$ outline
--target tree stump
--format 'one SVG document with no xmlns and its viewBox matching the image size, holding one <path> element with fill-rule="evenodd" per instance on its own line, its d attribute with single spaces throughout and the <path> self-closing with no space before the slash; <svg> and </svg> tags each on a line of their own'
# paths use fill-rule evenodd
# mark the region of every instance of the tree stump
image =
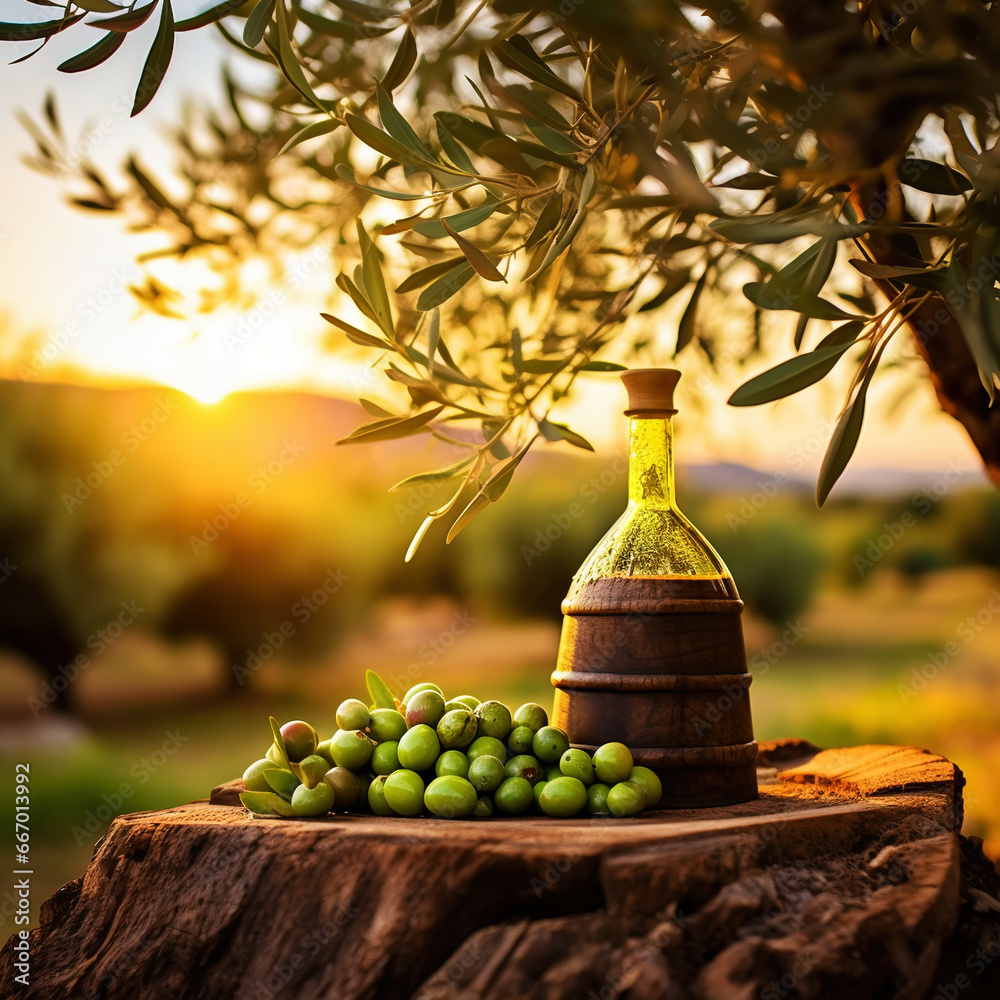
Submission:
<svg viewBox="0 0 1000 1000">
<path fill-rule="evenodd" d="M 656 811 L 630 820 L 529 818 L 453 821 L 347 815 L 309 821 L 252 819 L 236 802 L 239 781 L 218 787 L 208 801 L 119 817 L 99 844 L 86 873 L 47 900 L 32 936 L 30 986 L 15 983 L 13 939 L 0 952 L 0 996 L 56 1000 L 224 1000 L 388 998 L 451 1000 L 530 998 L 673 1000 L 808 997 L 869 998 L 938 996 L 996 998 L 1000 993 L 1000 882 L 975 841 L 960 838 L 962 772 L 939 756 L 915 748 L 874 746 L 822 751 L 799 740 L 761 745 L 758 800 L 703 810 Z"/>
</svg>

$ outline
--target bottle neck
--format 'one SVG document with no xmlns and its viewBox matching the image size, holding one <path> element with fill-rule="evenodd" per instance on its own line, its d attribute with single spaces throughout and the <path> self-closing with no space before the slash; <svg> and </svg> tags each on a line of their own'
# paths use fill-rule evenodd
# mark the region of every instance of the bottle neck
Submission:
<svg viewBox="0 0 1000 1000">
<path fill-rule="evenodd" d="M 673 433 L 671 417 L 649 417 L 631 416 L 630 421 L 629 493 L 630 503 L 675 507 L 673 456 Z"/>
</svg>

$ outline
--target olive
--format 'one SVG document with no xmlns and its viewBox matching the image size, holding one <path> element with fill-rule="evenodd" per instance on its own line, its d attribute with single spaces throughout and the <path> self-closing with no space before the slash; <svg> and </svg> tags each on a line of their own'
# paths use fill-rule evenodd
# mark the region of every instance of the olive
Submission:
<svg viewBox="0 0 1000 1000">
<path fill-rule="evenodd" d="M 363 786 L 361 779 L 348 769 L 340 767 L 333 767 L 327 771 L 323 780 L 335 790 L 335 803 L 338 809 L 348 809 L 356 803 L 361 795 Z"/>
<path fill-rule="evenodd" d="M 548 782 L 547 780 L 541 780 L 534 785 L 532 790 L 536 808 L 539 808 L 539 804 L 541 793 Z"/>
<path fill-rule="evenodd" d="M 552 780 L 563 775 L 558 763 L 557 764 L 549 765 L 546 771 L 545 780 Z"/>
<path fill-rule="evenodd" d="M 547 782 L 538 802 L 539 808 L 548 815 L 555 817 L 570 817 L 578 814 L 587 806 L 588 798 L 586 787 L 578 778 L 566 776 L 562 776 Z"/>
<path fill-rule="evenodd" d="M 480 703 L 480 700 L 471 695 L 460 695 L 450 700 L 449 705 L 456 703 L 462 704 L 474 711 Z"/>
<path fill-rule="evenodd" d="M 525 726 L 518 726 L 512 730 L 507 740 L 507 745 L 510 753 L 514 755 L 531 753 L 534 733 L 531 729 Z"/>
<path fill-rule="evenodd" d="M 494 803 L 497 810 L 508 815 L 520 815 L 527 811 L 534 801 L 531 784 L 521 776 L 507 777 L 494 794 Z"/>
<path fill-rule="evenodd" d="M 419 772 L 431 769 L 434 765 L 440 752 L 440 744 L 435 730 L 426 724 L 417 724 L 406 732 L 399 741 L 398 750 L 398 758 L 402 767 Z"/>
<path fill-rule="evenodd" d="M 338 730 L 330 740 L 331 750 L 335 764 L 356 771 L 365 768 L 370 761 L 375 744 L 369 737 L 359 730 Z"/>
<path fill-rule="evenodd" d="M 371 736 L 376 742 L 382 742 L 392 740 L 398 741 L 407 730 L 405 718 L 401 713 L 393 709 L 376 709 L 371 712 L 370 730 Z"/>
<path fill-rule="evenodd" d="M 603 783 L 611 785 L 626 781 L 633 768 L 633 759 L 630 751 L 625 745 L 619 742 L 612 742 L 600 746 L 593 755 L 593 764 L 598 779 Z"/>
<path fill-rule="evenodd" d="M 301 782 L 311 789 L 316 787 L 323 779 L 330 766 L 325 758 L 317 754 L 305 758 L 297 764 Z"/>
<path fill-rule="evenodd" d="M 423 723 L 434 728 L 444 715 L 445 702 L 443 696 L 437 691 L 428 689 L 419 692 L 406 702 L 405 720 L 408 729 Z"/>
<path fill-rule="evenodd" d="M 530 755 L 522 754 L 512 758 L 506 763 L 505 772 L 506 777 L 521 777 L 527 780 L 532 784 L 542 779 L 543 775 L 541 766 L 536 758 Z"/>
<path fill-rule="evenodd" d="M 388 775 L 400 768 L 398 756 L 398 741 L 386 741 L 375 746 L 371 758 L 371 767 L 376 775 Z"/>
<path fill-rule="evenodd" d="M 469 758 L 460 750 L 447 750 L 438 757 L 434 769 L 435 776 L 455 775 L 466 779 L 469 771 Z"/>
<path fill-rule="evenodd" d="M 316 753 L 324 758 L 328 762 L 328 766 L 334 766 L 334 762 L 332 754 L 331 742 L 329 739 L 320 742 L 317 746 Z"/>
<path fill-rule="evenodd" d="M 662 796 L 662 784 L 655 772 L 645 766 L 635 765 L 632 770 L 627 780 L 640 784 L 646 792 L 647 799 L 646 808 L 652 808 L 657 805 Z"/>
<path fill-rule="evenodd" d="M 387 776 L 378 776 L 373 780 L 369 786 L 367 795 L 370 808 L 376 815 L 383 816 L 388 816 L 392 815 L 392 811 L 386 800 L 384 788 L 387 780 Z"/>
<path fill-rule="evenodd" d="M 422 691 L 428 690 L 436 692 L 443 697 L 443 690 L 437 685 L 430 682 L 422 682 L 412 686 L 405 694 L 401 700 L 402 704 L 409 704 L 412 697 Z"/>
<path fill-rule="evenodd" d="M 608 793 L 607 800 L 608 809 L 613 815 L 621 817 L 634 815 L 642 811 L 646 805 L 646 792 L 642 785 L 631 781 L 625 781 L 614 784 Z"/>
<path fill-rule="evenodd" d="M 561 730 L 555 727 L 544 726 L 535 733 L 533 741 L 533 751 L 535 756 L 544 763 L 556 763 L 569 747 L 569 741 L 567 735 Z"/>
<path fill-rule="evenodd" d="M 536 703 L 527 703 L 520 706 L 514 714 L 512 723 L 517 727 L 524 726 L 535 732 L 548 725 L 548 717 L 544 708 Z"/>
<path fill-rule="evenodd" d="M 442 746 L 448 749 L 458 749 L 469 745 L 475 739 L 477 730 L 477 722 L 472 711 L 465 706 L 445 713 L 437 725 L 437 733 Z"/>
<path fill-rule="evenodd" d="M 336 712 L 336 721 L 339 728 L 344 730 L 363 729 L 368 728 L 370 721 L 370 714 L 366 705 L 358 699 L 348 699 L 341 703 Z"/>
<path fill-rule="evenodd" d="M 292 794 L 291 803 L 292 810 L 297 817 L 316 817 L 324 815 L 330 811 L 335 802 L 335 792 L 332 786 L 325 782 L 321 782 L 313 788 L 309 788 L 305 785 L 299 785 Z"/>
<path fill-rule="evenodd" d="M 594 783 L 587 789 L 588 799 L 587 806 L 589 814 L 597 816 L 604 816 L 609 815 L 610 811 L 607 803 L 607 799 L 610 789 L 608 785 L 601 783 Z"/>
<path fill-rule="evenodd" d="M 477 736 L 490 736 L 501 740 L 506 739 L 511 727 L 512 718 L 509 710 L 506 705 L 498 701 L 486 701 L 477 706 L 474 711 L 478 721 Z"/>
<path fill-rule="evenodd" d="M 491 737 L 480 736 L 470 744 L 466 751 L 467 756 L 470 762 L 479 756 L 486 755 L 494 756 L 501 760 L 506 760 L 507 754 L 507 748 L 501 740 Z"/>
<path fill-rule="evenodd" d="M 275 763 L 266 757 L 256 761 L 247 768 L 242 776 L 246 791 L 269 792 L 273 790 L 264 777 L 264 771 L 274 769 Z"/>
<path fill-rule="evenodd" d="M 384 794 L 387 803 L 393 811 L 399 815 L 408 817 L 418 815 L 423 807 L 424 783 L 420 776 L 411 770 L 402 769 L 393 772 L 386 779 L 384 787 Z"/>
<path fill-rule="evenodd" d="M 490 793 L 496 790 L 506 777 L 504 763 L 496 757 L 483 755 L 476 758 L 469 767 L 468 774 L 468 779 L 479 793 Z"/>
<path fill-rule="evenodd" d="M 594 768 L 590 756 L 584 750 L 571 748 L 560 757 L 559 767 L 562 775 L 574 777 L 580 780 L 586 785 L 592 784 L 594 780 Z"/>
<path fill-rule="evenodd" d="M 472 784 L 465 779 L 453 774 L 434 778 L 427 787 L 424 796 L 424 804 L 429 811 L 440 818 L 459 818 L 471 815 L 478 806 L 478 797 Z"/>
<path fill-rule="evenodd" d="M 290 761 L 297 762 L 315 753 L 316 747 L 319 741 L 317 732 L 310 724 L 301 720 L 287 722 L 281 727 L 280 732 L 285 744 L 286 752 Z"/>
<path fill-rule="evenodd" d="M 475 808 L 472 815 L 477 818 L 490 817 L 494 810 L 493 802 L 489 797 L 484 795 L 479 797 Z"/>
</svg>

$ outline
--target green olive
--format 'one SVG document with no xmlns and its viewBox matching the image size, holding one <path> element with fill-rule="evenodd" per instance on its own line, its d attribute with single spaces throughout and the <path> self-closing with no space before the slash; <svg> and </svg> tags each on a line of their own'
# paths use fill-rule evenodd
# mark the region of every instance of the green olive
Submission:
<svg viewBox="0 0 1000 1000">
<path fill-rule="evenodd" d="M 338 730 L 331 739 L 330 744 L 335 764 L 356 771 L 367 767 L 372 755 L 375 745 L 369 737 L 359 730 Z"/>
<path fill-rule="evenodd" d="M 307 756 L 314 754 L 319 740 L 315 729 L 308 723 L 301 720 L 287 722 L 281 727 L 280 732 L 285 744 L 285 748 L 290 761 L 297 762 Z"/>
<path fill-rule="evenodd" d="M 443 690 L 437 685 L 430 682 L 422 682 L 412 686 L 405 694 L 402 699 L 402 704 L 409 704 L 412 697 L 421 692 L 427 690 L 434 691 L 443 697 Z"/>
<path fill-rule="evenodd" d="M 576 777 L 562 776 L 547 782 L 538 802 L 539 808 L 549 816 L 565 818 L 577 815 L 587 806 L 588 798 L 586 786 Z"/>
<path fill-rule="evenodd" d="M 470 762 L 480 756 L 485 755 L 494 756 L 501 760 L 506 760 L 507 754 L 507 748 L 501 740 L 491 737 L 480 736 L 470 744 L 466 751 L 467 756 Z"/>
<path fill-rule="evenodd" d="M 402 767 L 418 772 L 427 771 L 433 767 L 440 752 L 440 744 L 435 730 L 426 724 L 417 724 L 404 733 L 398 744 L 398 758 Z"/>
<path fill-rule="evenodd" d="M 464 778 L 468 778 L 469 766 L 469 760 L 464 752 L 457 750 L 447 750 L 438 757 L 434 767 L 435 776 L 455 775 Z"/>
<path fill-rule="evenodd" d="M 586 785 L 592 784 L 594 780 L 594 766 L 588 753 L 584 750 L 570 748 L 560 758 L 559 765 L 562 775 L 574 777 L 581 781 Z"/>
<path fill-rule="evenodd" d="M 476 818 L 481 818 L 490 817 L 493 813 L 494 808 L 492 799 L 484 795 L 479 797 L 475 808 L 472 815 Z"/>
<path fill-rule="evenodd" d="M 448 749 L 459 749 L 467 746 L 475 740 L 477 729 L 477 721 L 472 711 L 465 706 L 445 713 L 437 724 L 437 733 L 442 746 Z"/>
<path fill-rule="evenodd" d="M 271 792 L 271 787 L 264 777 L 264 771 L 275 768 L 275 763 L 270 759 L 266 757 L 256 761 L 247 768 L 242 776 L 246 791 L 265 792 Z"/>
<path fill-rule="evenodd" d="M 523 754 L 512 758 L 505 764 L 505 774 L 507 778 L 514 777 L 521 777 L 533 784 L 543 778 L 543 770 L 538 760 L 531 755 Z"/>
<path fill-rule="evenodd" d="M 535 732 L 548 725 L 548 717 L 545 709 L 537 703 L 526 703 L 518 708 L 513 717 L 513 723 L 515 727 L 525 726 Z"/>
<path fill-rule="evenodd" d="M 643 810 L 646 805 L 646 792 L 642 785 L 631 781 L 625 781 L 614 784 L 608 793 L 607 800 L 608 809 L 614 815 L 620 817 L 635 815 Z"/>
<path fill-rule="evenodd" d="M 379 743 L 392 740 L 398 741 L 407 730 L 405 718 L 401 713 L 393 709 L 376 709 L 371 712 L 371 719 L 369 729 L 372 738 Z"/>
<path fill-rule="evenodd" d="M 371 783 L 368 788 L 368 803 L 374 814 L 381 816 L 388 816 L 392 815 L 392 810 L 387 801 L 385 795 L 385 782 L 388 780 L 386 776 L 377 776 Z"/>
<path fill-rule="evenodd" d="M 640 784 L 646 792 L 647 799 L 646 808 L 653 808 L 658 804 L 662 796 L 662 784 L 655 772 L 645 766 L 635 765 L 632 770 L 627 780 Z"/>
<path fill-rule="evenodd" d="M 325 782 L 321 782 L 313 788 L 309 788 L 305 785 L 299 785 L 292 794 L 291 803 L 292 810 L 297 817 L 317 817 L 327 814 L 335 804 L 335 793 L 333 788 Z"/>
<path fill-rule="evenodd" d="M 535 732 L 526 726 L 519 726 L 511 730 L 507 740 L 507 747 L 512 755 L 532 753 L 532 745 Z"/>
<path fill-rule="evenodd" d="M 610 788 L 608 785 L 601 783 L 593 783 L 587 790 L 588 798 L 587 807 L 590 814 L 596 816 L 605 816 L 611 814 L 607 803 L 607 799 Z"/>
<path fill-rule="evenodd" d="M 471 695 L 461 695 L 451 699 L 448 703 L 449 705 L 453 705 L 458 702 L 474 711 L 480 703 L 479 699 Z"/>
<path fill-rule="evenodd" d="M 507 706 L 498 701 L 487 701 L 478 705 L 474 711 L 478 721 L 477 736 L 489 736 L 503 741 L 508 736 L 512 721 L 511 714 Z"/>
<path fill-rule="evenodd" d="M 593 755 L 593 764 L 598 780 L 610 785 L 626 781 L 633 768 L 633 759 L 630 751 L 625 745 L 619 742 L 612 742 L 600 746 Z"/>
<path fill-rule="evenodd" d="M 539 803 L 541 794 L 544 787 L 548 784 L 548 780 L 541 780 L 534 785 L 532 790 L 536 808 L 540 808 Z"/>
<path fill-rule="evenodd" d="M 560 729 L 550 726 L 544 726 L 535 733 L 533 741 L 533 754 L 541 761 L 549 764 L 557 762 L 569 747 L 569 741 L 567 735 Z"/>
<path fill-rule="evenodd" d="M 298 767 L 298 775 L 302 783 L 311 789 L 316 787 L 323 779 L 329 769 L 329 765 L 325 758 L 317 754 L 304 758 L 293 767 Z"/>
<path fill-rule="evenodd" d="M 468 779 L 480 794 L 494 792 L 500 785 L 506 776 L 504 763 L 496 757 L 483 755 L 476 758 L 469 767 L 468 774 Z"/>
<path fill-rule="evenodd" d="M 333 767 L 327 771 L 323 780 L 334 789 L 336 809 L 349 809 L 360 799 L 363 787 L 361 779 L 348 769 L 340 767 Z"/>
<path fill-rule="evenodd" d="M 403 769 L 392 772 L 385 780 L 384 791 L 386 802 L 394 812 L 401 816 L 409 817 L 418 815 L 423 808 L 424 784 L 420 776 L 411 770 Z"/>
<path fill-rule="evenodd" d="M 508 815 L 521 815 L 529 809 L 534 800 L 531 784 L 521 776 L 507 777 L 494 794 L 494 803 L 497 810 Z"/>
<path fill-rule="evenodd" d="M 325 759 L 330 767 L 334 766 L 334 762 L 332 754 L 331 742 L 329 739 L 320 742 L 317 746 L 316 753 Z"/>
<path fill-rule="evenodd" d="M 336 721 L 339 728 L 345 730 L 364 729 L 370 725 L 370 714 L 366 705 L 358 699 L 348 699 L 341 703 L 336 712 Z"/>
<path fill-rule="evenodd" d="M 376 775 L 388 775 L 400 768 L 398 756 L 398 741 L 386 741 L 375 746 L 371 759 L 371 767 Z"/>
<path fill-rule="evenodd" d="M 552 780 L 563 775 L 558 763 L 557 764 L 549 765 L 546 770 L 545 776 L 545 780 Z"/>
<path fill-rule="evenodd" d="M 444 715 L 445 709 L 445 702 L 443 697 L 439 692 L 431 690 L 425 690 L 417 693 L 405 704 L 405 717 L 408 728 L 420 724 L 424 724 L 435 727 Z"/>
<path fill-rule="evenodd" d="M 465 779 L 454 775 L 445 775 L 434 779 L 427 787 L 424 796 L 424 803 L 427 809 L 436 816 L 447 819 L 464 817 L 472 815 L 478 804 L 478 797 L 472 784 Z"/>
</svg>

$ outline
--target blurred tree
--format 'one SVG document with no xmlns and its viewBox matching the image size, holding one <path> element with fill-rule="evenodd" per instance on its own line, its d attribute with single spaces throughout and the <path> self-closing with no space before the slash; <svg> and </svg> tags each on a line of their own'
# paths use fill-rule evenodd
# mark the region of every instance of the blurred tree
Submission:
<svg viewBox="0 0 1000 1000">
<path fill-rule="evenodd" d="M 734 405 L 762 404 L 812 385 L 850 354 L 854 375 L 819 476 L 816 498 L 821 505 L 855 450 L 870 383 L 893 334 L 908 327 L 943 408 L 963 424 L 994 482 L 1000 483 L 1000 411 L 991 407 L 1000 378 L 1000 308 L 996 296 L 1000 176 L 998 93 L 1000 19 L 991 0 L 935 0 L 891 5 L 883 0 L 713 0 L 697 7 L 674 0 L 548 0 L 419 0 L 375 6 L 353 0 L 228 0 L 177 21 L 170 0 L 123 9 L 110 0 L 73 0 L 52 20 L 0 26 L 0 39 L 46 42 L 56 32 L 104 28 L 101 39 L 58 67 L 72 74 L 109 59 L 131 31 L 155 15 L 159 25 L 138 84 L 133 114 L 148 106 L 168 67 L 175 33 L 215 25 L 238 53 L 274 69 L 273 86 L 252 93 L 227 69 L 228 113 L 201 107 L 177 134 L 184 193 L 174 194 L 132 158 L 118 188 L 87 162 L 76 168 L 81 208 L 126 214 L 137 226 L 170 234 L 163 255 L 204 257 L 237 284 L 240 261 L 325 241 L 339 243 L 341 297 L 328 321 L 348 340 L 372 350 L 389 380 L 410 397 L 404 413 L 364 401 L 374 420 L 347 439 L 357 443 L 426 432 L 466 445 L 468 457 L 423 479 L 453 483 L 452 497 L 429 513 L 413 544 L 440 518 L 453 517 L 448 540 L 505 491 L 520 461 L 538 438 L 590 445 L 548 415 L 582 371 L 617 367 L 593 358 L 614 339 L 621 357 L 636 356 L 645 342 L 623 322 L 687 292 L 673 350 L 744 359 L 760 347 L 763 312 L 788 312 L 794 319 L 794 357 L 743 385 L 730 398 Z M 742 284 L 752 336 L 714 335 L 704 305 Z M 39 168 L 65 176 L 65 141 L 51 100 L 42 126 L 33 124 Z M 152 308 L 173 313 L 169 292 L 153 275 L 136 293 Z M 476 435 L 453 433 L 455 422 L 475 425 Z"/>
</svg>

